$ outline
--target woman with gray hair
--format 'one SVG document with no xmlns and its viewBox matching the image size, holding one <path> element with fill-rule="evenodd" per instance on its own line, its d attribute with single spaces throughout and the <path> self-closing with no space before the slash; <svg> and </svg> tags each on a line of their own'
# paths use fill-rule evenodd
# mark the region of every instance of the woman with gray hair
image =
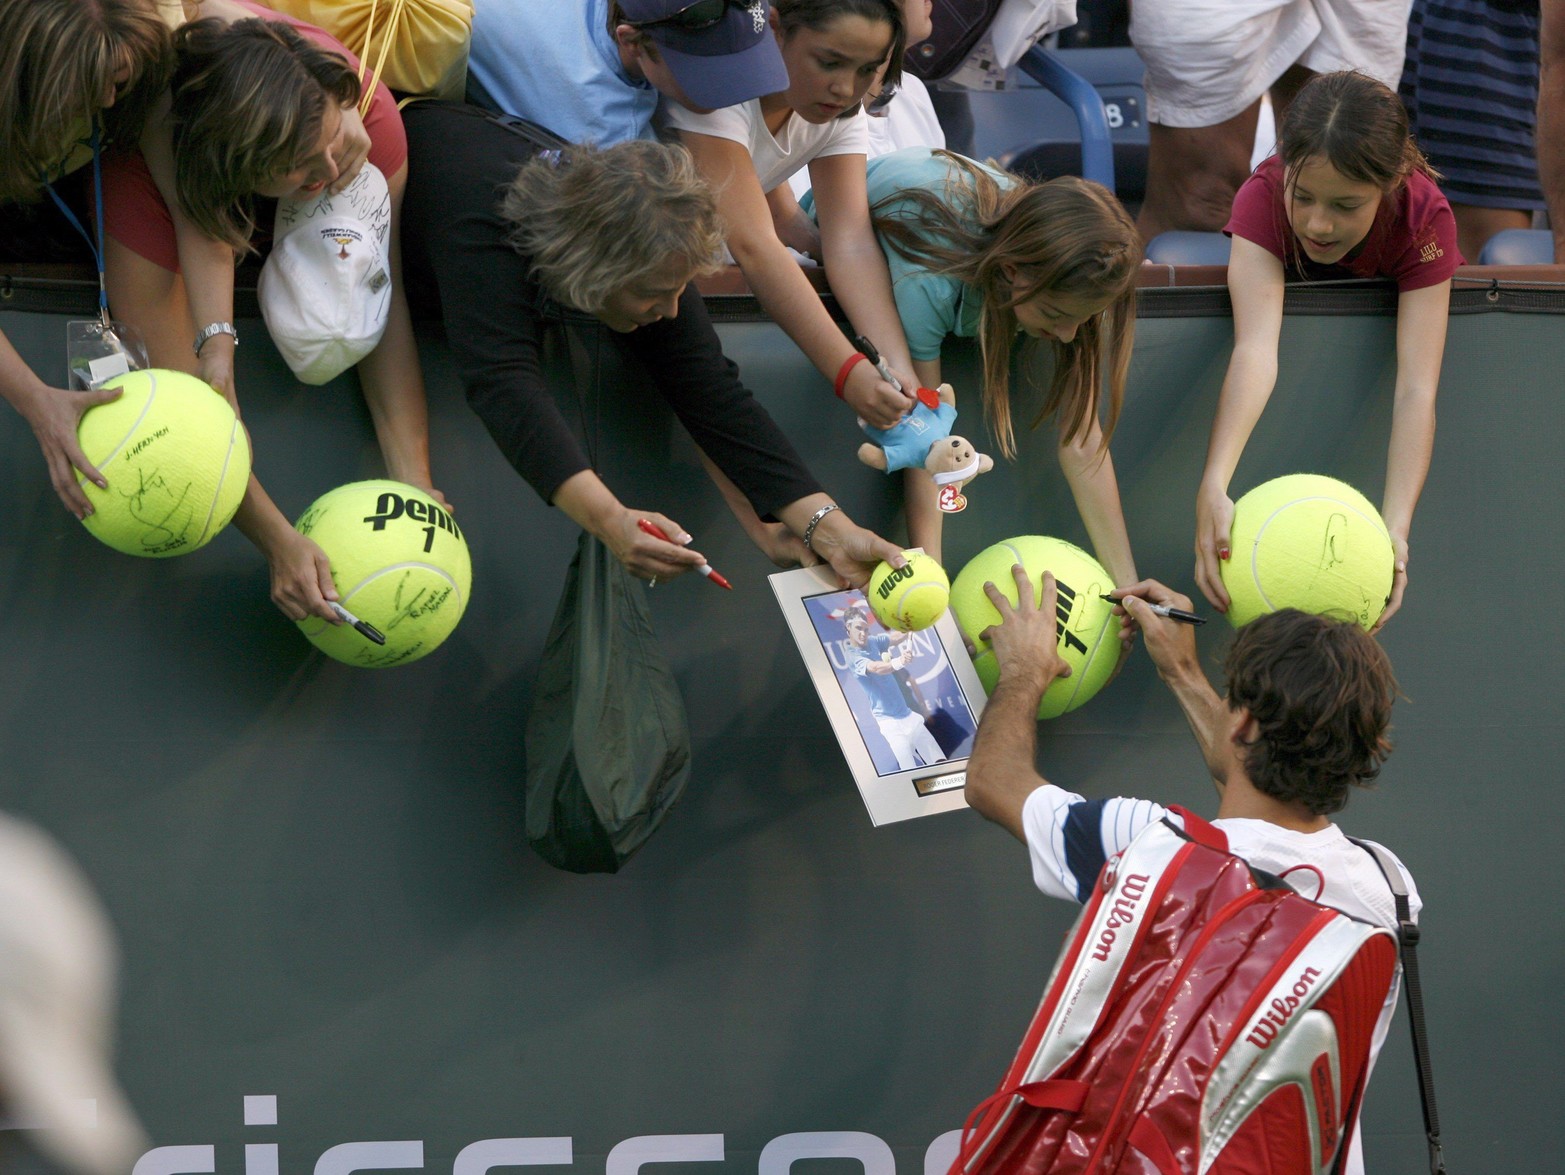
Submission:
<svg viewBox="0 0 1565 1175">
<path fill-rule="evenodd" d="M 411 178 L 404 205 L 404 244 L 408 268 L 438 293 L 447 335 L 471 405 L 507 458 L 543 498 L 599 538 L 632 573 L 656 582 L 705 564 L 682 526 L 658 512 L 626 507 L 592 467 L 556 402 L 544 356 L 550 334 L 566 327 L 585 332 L 592 367 L 581 379 L 601 379 L 605 346 L 631 371 L 643 373 L 691 434 L 728 503 L 758 546 L 779 565 L 828 563 L 846 585 L 861 585 L 878 561 L 903 562 L 899 548 L 853 523 L 817 483 L 773 420 L 740 380 L 689 281 L 714 267 L 723 232 L 712 194 L 684 150 L 643 140 L 605 148 L 558 147 L 545 132 L 468 107 L 425 102 L 405 110 Z M 638 525 L 646 519 L 674 540 L 660 540 Z"/>
</svg>

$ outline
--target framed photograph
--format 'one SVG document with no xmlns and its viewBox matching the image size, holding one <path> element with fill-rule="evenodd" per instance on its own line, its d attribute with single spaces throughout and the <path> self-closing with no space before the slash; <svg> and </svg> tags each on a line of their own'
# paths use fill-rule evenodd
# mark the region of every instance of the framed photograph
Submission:
<svg viewBox="0 0 1565 1175">
<path fill-rule="evenodd" d="M 839 588 L 829 568 L 815 567 L 774 574 L 768 578 L 869 813 L 876 826 L 963 807 L 966 765 L 986 697 L 953 619 L 946 612 L 932 628 L 910 633 L 888 630 L 875 616 L 861 590 Z"/>
</svg>

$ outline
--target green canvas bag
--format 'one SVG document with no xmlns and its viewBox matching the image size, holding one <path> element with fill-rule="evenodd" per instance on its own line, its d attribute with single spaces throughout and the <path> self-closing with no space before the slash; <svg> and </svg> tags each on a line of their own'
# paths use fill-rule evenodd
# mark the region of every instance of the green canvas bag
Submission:
<svg viewBox="0 0 1565 1175">
<path fill-rule="evenodd" d="M 533 849 L 553 865 L 573 872 L 615 872 L 643 845 L 682 796 L 690 775 L 690 738 L 684 705 L 672 672 L 651 626 L 644 588 L 596 538 L 584 532 L 568 572 L 565 588 L 540 660 L 533 707 L 526 726 L 526 832 Z"/>
</svg>

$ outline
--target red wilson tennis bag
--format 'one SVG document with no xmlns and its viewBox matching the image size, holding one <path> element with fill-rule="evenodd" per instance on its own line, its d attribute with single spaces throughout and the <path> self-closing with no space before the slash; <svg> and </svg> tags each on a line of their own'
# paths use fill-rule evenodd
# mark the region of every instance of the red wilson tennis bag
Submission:
<svg viewBox="0 0 1565 1175">
<path fill-rule="evenodd" d="M 1185 820 L 1185 834 L 1166 821 L 1148 826 L 1102 873 L 1052 974 L 1041 1004 L 999 1089 L 971 1114 L 951 1175 L 1042 1175 L 1046 1172 L 1136 1175 L 1319 1175 L 1339 1169 L 1363 1094 L 1372 1034 L 1394 976 L 1398 948 L 1393 933 L 1318 904 L 1229 853 L 1221 831 L 1177 808 Z"/>
</svg>

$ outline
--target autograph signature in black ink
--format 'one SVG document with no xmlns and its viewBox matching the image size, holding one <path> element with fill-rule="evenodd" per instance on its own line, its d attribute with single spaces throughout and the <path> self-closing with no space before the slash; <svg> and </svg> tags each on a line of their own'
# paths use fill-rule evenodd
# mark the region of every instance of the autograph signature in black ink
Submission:
<svg viewBox="0 0 1565 1175">
<path fill-rule="evenodd" d="M 401 649 L 388 651 L 370 648 L 361 651 L 355 656 L 359 664 L 366 667 L 389 667 L 421 656 L 425 650 L 426 641 L 419 640 L 410 646 Z"/>
<path fill-rule="evenodd" d="M 187 535 L 194 511 L 185 504 L 192 484 L 188 481 L 178 488 L 163 477 L 159 468 L 151 469 L 137 468 L 138 487 L 130 493 L 123 493 L 129 513 L 146 528 L 140 540 L 142 546 L 148 553 L 159 554 L 177 549 L 188 544 Z"/>
<path fill-rule="evenodd" d="M 1345 560 L 1345 556 L 1338 553 L 1338 543 L 1345 541 L 1348 522 L 1346 513 L 1334 513 L 1329 516 L 1318 563 L 1320 570 L 1328 570 Z"/>
<path fill-rule="evenodd" d="M 412 571 L 405 572 L 396 588 L 393 603 L 395 613 L 383 627 L 386 632 L 395 629 L 403 620 L 414 620 L 439 610 L 454 591 L 453 586 L 445 585 L 435 589 L 421 587 L 404 603 L 403 594 Z"/>
</svg>

